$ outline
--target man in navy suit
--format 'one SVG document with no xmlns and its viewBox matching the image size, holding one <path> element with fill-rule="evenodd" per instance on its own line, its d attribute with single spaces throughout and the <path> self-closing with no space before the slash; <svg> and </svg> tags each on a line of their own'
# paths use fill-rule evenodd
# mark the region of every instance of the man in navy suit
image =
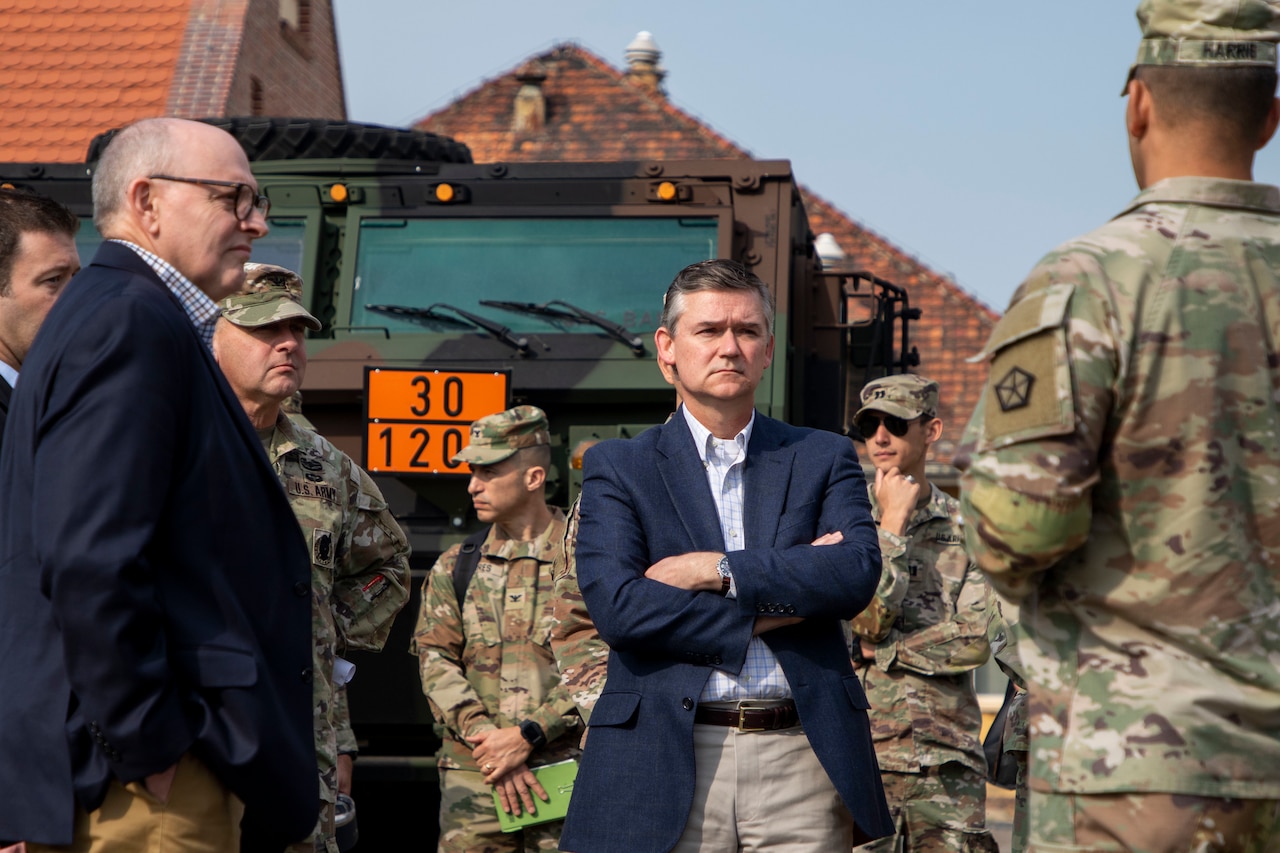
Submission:
<svg viewBox="0 0 1280 853">
<path fill-rule="evenodd" d="M 247 160 L 234 138 L 208 124 L 158 118 L 126 127 L 108 146 L 94 173 L 95 222 L 107 241 L 59 297 L 22 366 L 0 461 L 0 743 L 0 843 L 25 841 L 29 849 L 210 851 L 279 850 L 308 834 L 319 813 L 312 729 L 310 564 L 300 530 L 256 436 L 208 350 L 219 299 L 241 287 L 252 241 L 266 233 L 267 200 L 257 193 Z"/>
<path fill-rule="evenodd" d="M 605 687 L 594 709 L 561 845 L 570 851 L 836 851 L 892 832 L 870 736 L 865 695 L 851 667 L 845 624 L 870 601 L 880 575 L 880 555 L 860 464 L 848 438 L 792 427 L 754 412 L 754 395 L 773 354 L 773 300 L 769 287 L 735 261 L 711 260 L 683 269 L 667 291 L 661 326 L 654 336 L 660 365 L 676 386 L 684 405 L 668 422 L 629 441 L 604 442 L 586 453 L 576 567 L 588 610 L 611 650 Z"/>
<path fill-rule="evenodd" d="M 40 195 L 20 189 L 0 188 L 0 435 L 6 420 L 12 389 L 27 353 L 41 324 L 62 289 L 81 267 L 75 239 L 79 224 L 78 218 L 61 204 Z"/>
</svg>

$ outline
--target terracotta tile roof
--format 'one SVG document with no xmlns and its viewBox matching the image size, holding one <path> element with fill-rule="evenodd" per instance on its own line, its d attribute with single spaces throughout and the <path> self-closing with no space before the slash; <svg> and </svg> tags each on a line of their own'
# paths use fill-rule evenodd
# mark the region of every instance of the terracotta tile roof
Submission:
<svg viewBox="0 0 1280 853">
<path fill-rule="evenodd" d="M 644 90 L 628 80 L 628 75 L 577 44 L 565 43 L 533 58 L 520 67 L 491 79 L 414 125 L 419 128 L 451 136 L 469 145 L 477 162 L 514 161 L 580 161 L 721 158 L 740 159 L 751 155 L 687 113 L 670 104 L 662 94 Z M 940 414 L 947 429 L 934 454 L 939 461 L 950 461 L 955 442 L 977 402 L 985 376 L 985 365 L 969 365 L 963 359 L 980 350 L 999 315 L 947 277 L 936 272 L 853 219 L 809 189 L 801 187 L 813 233 L 831 232 L 853 264 L 907 289 L 912 307 L 922 308 L 922 320 L 911 325 L 911 339 L 922 357 L 918 371 L 939 381 L 944 388 Z M 547 104 L 545 125 L 528 130 L 514 131 L 515 100 L 522 85 L 519 78 L 531 70 L 546 74 L 541 86 Z"/>
<path fill-rule="evenodd" d="M 5 120 L 0 126 L 0 157 L 7 161 L 50 161 L 73 162 L 82 160 L 90 139 L 100 131 L 141 117 L 164 114 L 192 0 L 0 0 L 0 108 Z"/>
<path fill-rule="evenodd" d="M 969 364 L 964 360 L 982 349 L 1000 315 L 947 277 L 936 272 L 853 219 L 807 188 L 801 188 L 813 233 L 829 232 L 835 237 L 852 269 L 866 270 L 907 290 L 910 307 L 922 309 L 922 319 L 910 325 L 910 344 L 919 350 L 921 364 L 913 370 L 940 383 L 939 417 L 944 421 L 944 433 L 934 452 L 939 461 L 950 461 L 955 444 L 979 399 L 986 376 L 986 364 Z"/>
<path fill-rule="evenodd" d="M 513 104 L 521 86 L 518 69 L 486 81 L 443 109 L 422 119 L 415 127 L 458 138 L 469 145 L 476 162 L 519 161 L 605 161 L 639 159 L 713 159 L 750 157 L 746 152 L 698 120 L 670 104 L 663 96 L 651 94 L 628 82 L 627 76 L 588 50 L 568 42 L 534 58 L 545 72 L 546 120 L 541 129 L 519 132 L 513 130 Z"/>
</svg>

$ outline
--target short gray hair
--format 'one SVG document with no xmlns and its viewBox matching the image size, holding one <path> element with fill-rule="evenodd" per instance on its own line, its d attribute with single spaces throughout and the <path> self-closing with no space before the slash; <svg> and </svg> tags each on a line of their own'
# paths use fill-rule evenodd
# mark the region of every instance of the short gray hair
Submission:
<svg viewBox="0 0 1280 853">
<path fill-rule="evenodd" d="M 666 291 L 660 325 L 674 336 L 677 324 L 684 310 L 684 295 L 701 291 L 745 291 L 753 294 L 759 299 L 766 322 L 767 332 L 773 334 L 774 310 L 774 298 L 769 286 L 739 262 L 726 259 L 712 259 L 689 265 L 679 272 Z"/>
<path fill-rule="evenodd" d="M 173 138 L 177 120 L 164 118 L 140 120 L 118 131 L 105 148 L 94 171 L 92 182 L 93 216 L 95 227 L 104 235 L 124 204 L 127 186 L 136 178 L 168 172 L 173 158 Z"/>
</svg>

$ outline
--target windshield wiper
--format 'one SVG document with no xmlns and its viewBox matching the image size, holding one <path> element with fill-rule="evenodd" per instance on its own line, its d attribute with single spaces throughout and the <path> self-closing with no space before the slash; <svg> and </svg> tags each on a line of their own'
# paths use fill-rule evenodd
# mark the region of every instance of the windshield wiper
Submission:
<svg viewBox="0 0 1280 853">
<path fill-rule="evenodd" d="M 457 328 L 479 328 L 489 332 L 492 336 L 516 349 L 521 356 L 527 356 L 529 352 L 527 339 L 513 334 L 509 328 L 449 304 L 443 303 L 435 303 L 424 308 L 420 307 L 385 304 L 366 304 L 367 310 L 419 319 L 426 319 Z M 446 309 L 460 316 L 461 320 L 441 313 L 435 309 Z"/>
<path fill-rule="evenodd" d="M 461 329 L 469 329 L 476 327 L 472 324 L 457 318 L 442 314 L 433 310 L 435 306 L 425 308 L 388 304 L 366 304 L 366 309 L 375 312 L 418 319 L 434 321 L 439 324 Z"/>
<path fill-rule="evenodd" d="M 483 317 L 446 303 L 436 303 L 429 307 L 434 308 L 438 307 L 452 311 L 475 325 L 487 331 L 495 337 L 516 349 L 521 356 L 529 356 L 529 350 L 527 338 L 516 335 L 507 327 Z"/>
<path fill-rule="evenodd" d="M 591 324 L 603 330 L 612 337 L 630 347 L 637 357 L 645 355 L 645 344 L 639 336 L 633 335 L 623 326 L 590 313 L 583 309 L 562 300 L 556 300 L 543 304 L 524 302 L 492 300 L 480 300 L 480 304 L 538 316 Z M 555 305 L 564 306 L 568 311 L 550 307 Z"/>
</svg>

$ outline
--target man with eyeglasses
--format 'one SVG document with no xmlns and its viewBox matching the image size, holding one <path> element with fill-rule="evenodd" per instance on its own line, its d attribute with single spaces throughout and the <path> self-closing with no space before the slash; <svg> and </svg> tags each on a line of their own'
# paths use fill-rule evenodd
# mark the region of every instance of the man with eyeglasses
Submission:
<svg viewBox="0 0 1280 853">
<path fill-rule="evenodd" d="M 905 374 L 877 379 L 865 385 L 854 421 L 876 473 L 870 496 L 882 554 L 882 574 L 872 603 L 852 621 L 854 660 L 869 700 L 873 739 L 896 834 L 855 849 L 880 853 L 901 849 L 931 853 L 994 851 L 998 849 L 985 824 L 986 763 L 980 742 L 981 716 L 971 673 L 989 659 L 988 626 L 992 605 L 986 581 L 966 553 L 956 500 L 928 481 L 926 463 L 930 447 L 942 436 L 943 422 L 936 416 L 940 384 L 919 375 Z"/>
<path fill-rule="evenodd" d="M 220 299 L 240 288 L 253 241 L 268 232 L 247 159 L 233 137 L 205 123 L 155 118 L 130 125 L 114 137 L 93 169 L 94 220 L 106 240 L 88 266 L 65 287 L 26 358 L 13 398 L 0 463 L 0 572 L 5 580 L 0 609 L 0 787 L 0 844 L 25 841 L 29 850 L 278 851 L 312 831 L 319 809 L 312 717 L 311 566 L 294 514 L 246 416 L 209 351 Z"/>
</svg>

